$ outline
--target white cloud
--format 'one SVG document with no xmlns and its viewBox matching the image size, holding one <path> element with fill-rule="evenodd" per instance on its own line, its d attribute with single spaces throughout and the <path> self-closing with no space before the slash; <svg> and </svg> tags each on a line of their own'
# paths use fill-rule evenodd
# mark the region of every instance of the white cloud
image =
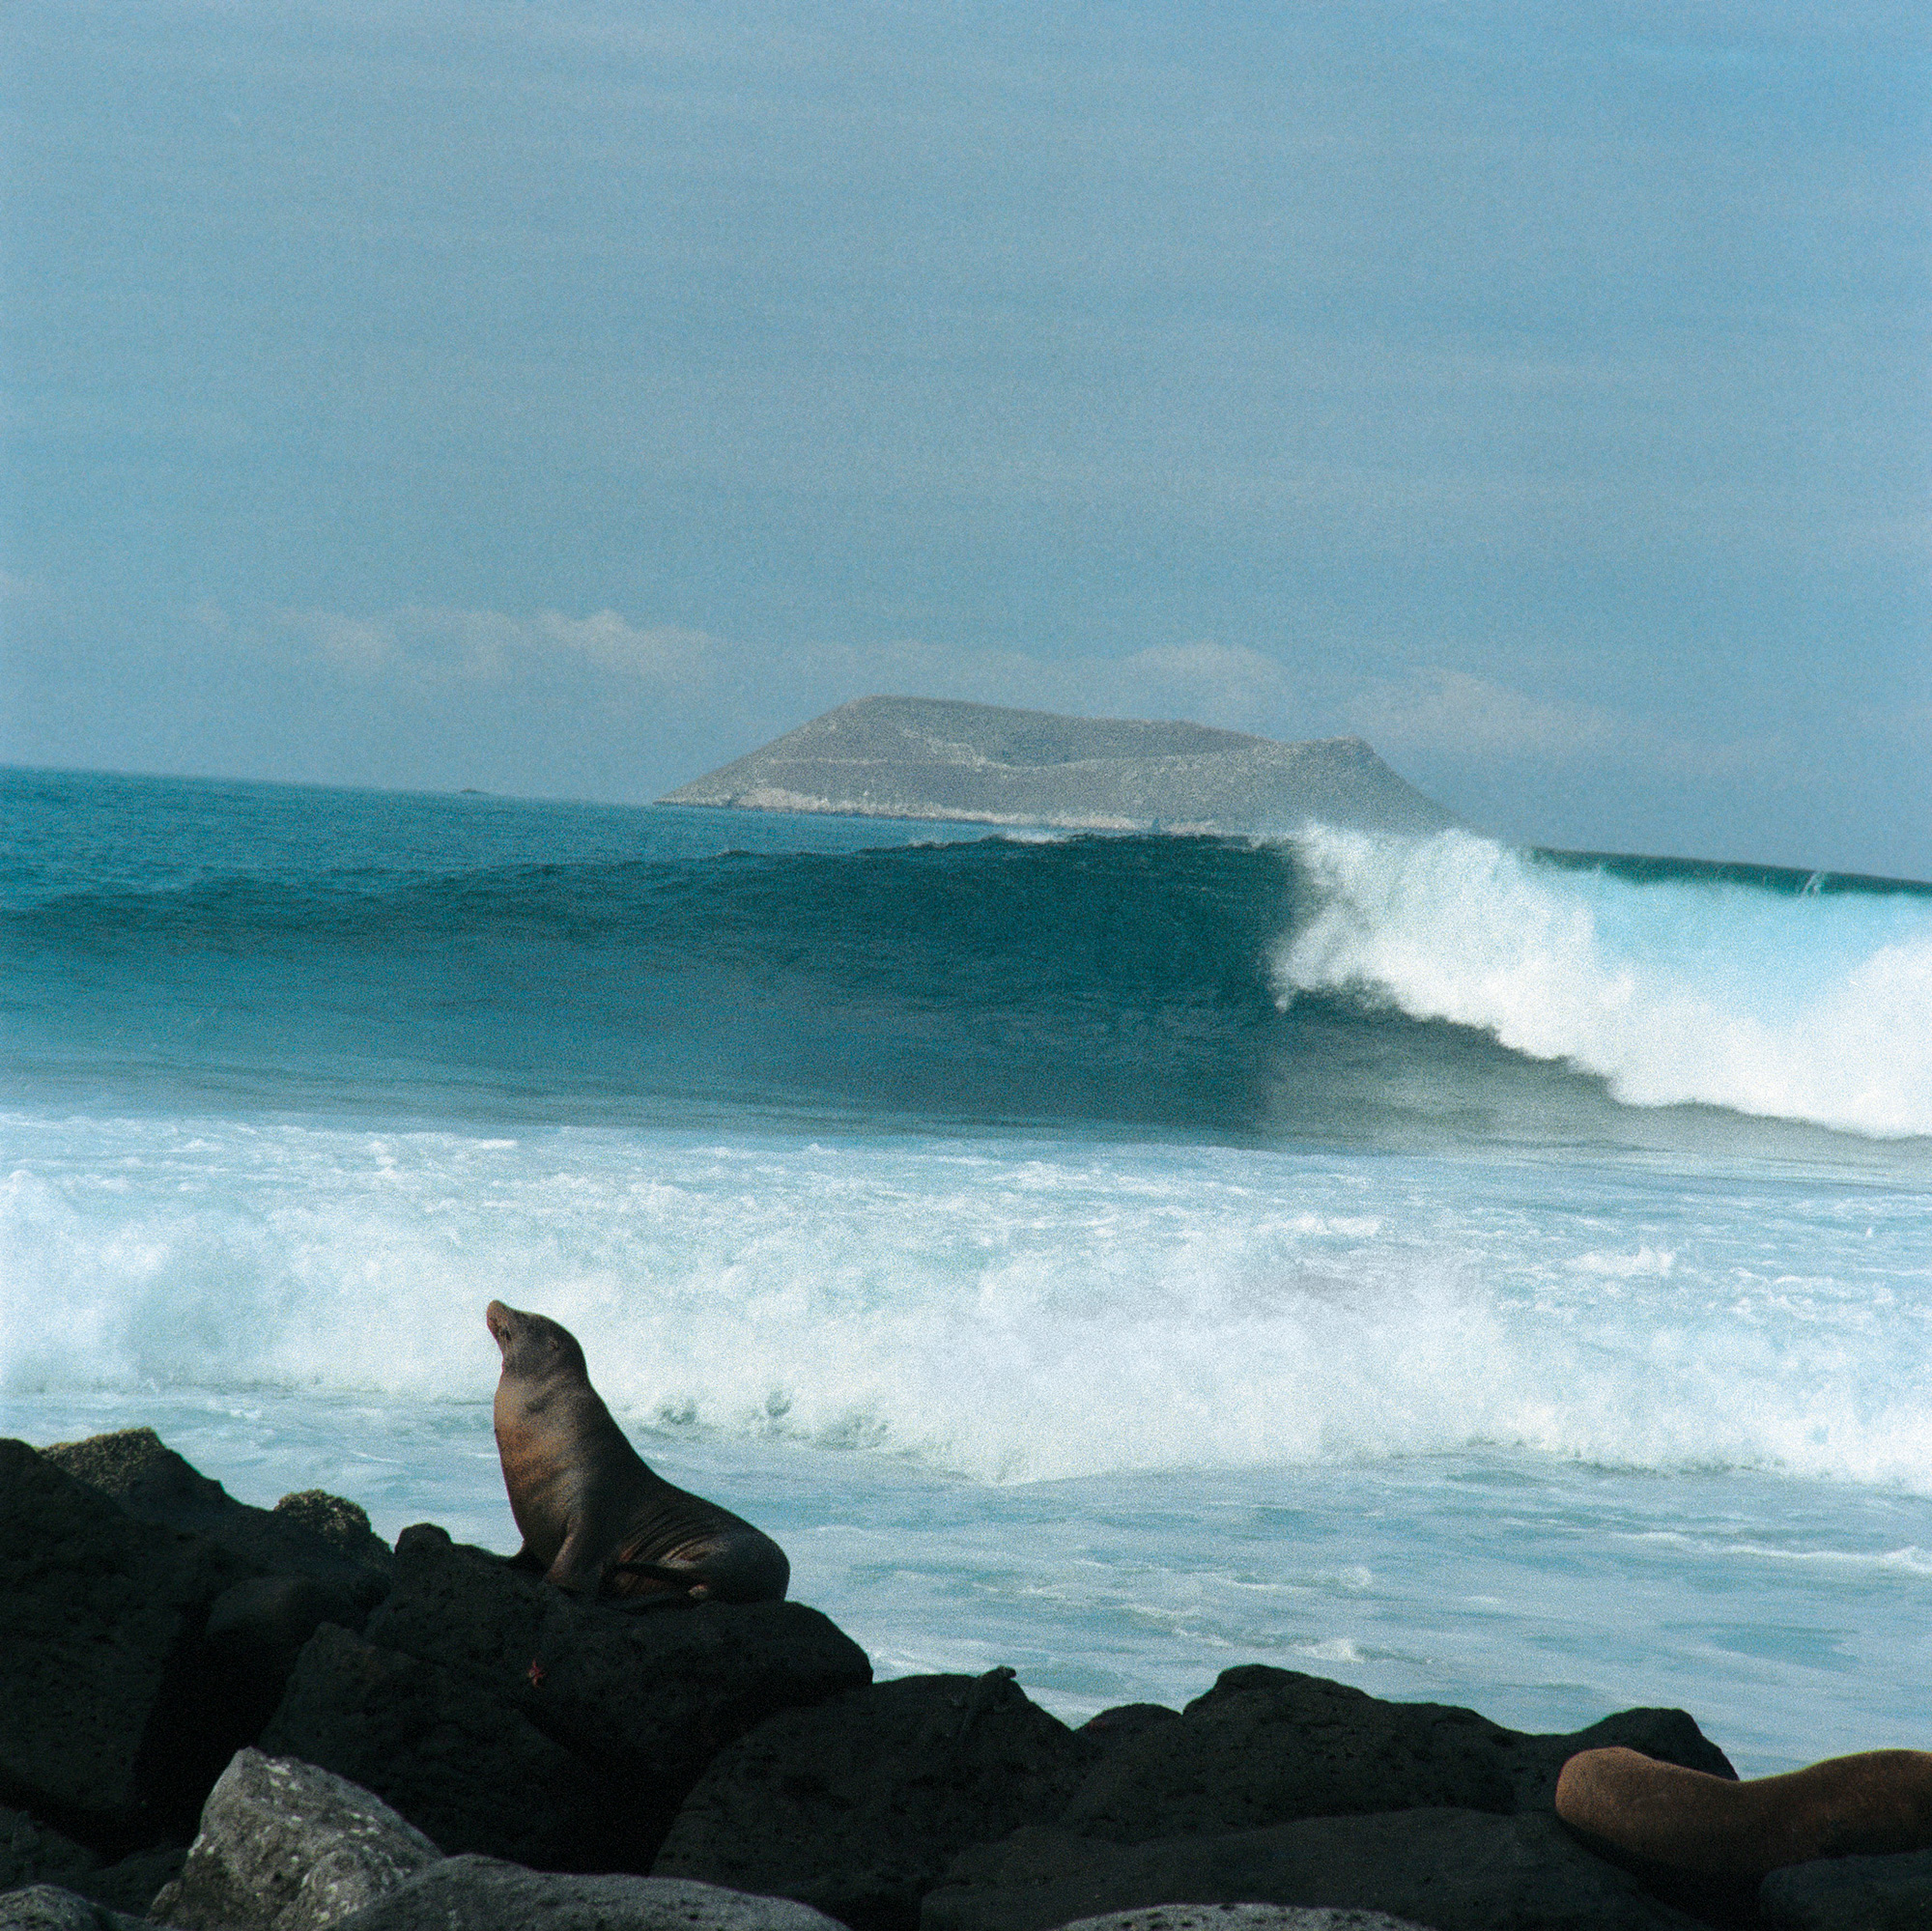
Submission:
<svg viewBox="0 0 1932 1931">
<path fill-rule="evenodd" d="M 385 613 L 358 618 L 323 611 L 280 611 L 271 625 L 339 670 L 360 677 L 401 679 L 416 684 L 501 684 L 548 664 L 582 662 L 622 678 L 659 686 L 678 686 L 708 677 L 721 651 L 718 641 L 703 633 L 664 626 L 639 629 L 609 609 L 579 618 L 549 610 L 525 618 L 492 611 L 406 606 Z"/>
<path fill-rule="evenodd" d="M 1524 762 L 1637 770 L 1678 781 L 1707 781 L 1782 770 L 1795 780 L 1790 748 L 1776 733 L 1723 741 L 1696 741 L 1655 718 L 1573 699 L 1541 697 L 1464 671 L 1413 672 L 1406 680 L 1377 680 L 1364 688 L 1348 707 L 1352 724 L 1386 756 L 1420 755 L 1506 764 Z"/>
<path fill-rule="evenodd" d="M 1627 753 L 1634 727 L 1628 719 L 1595 705 L 1564 699 L 1540 698 L 1460 670 L 1411 674 L 1406 680 L 1378 680 L 1367 686 L 1350 708 L 1357 727 L 1383 751 L 1453 751 L 1473 756 L 1617 757 Z"/>
<path fill-rule="evenodd" d="M 944 646 L 914 638 L 861 644 L 816 642 L 782 651 L 679 626 L 635 624 L 611 609 L 579 617 L 552 610 L 522 617 L 496 611 L 411 606 L 368 617 L 315 611 L 277 612 L 271 627 L 324 665 L 358 682 L 414 687 L 510 686 L 522 679 L 592 676 L 606 680 L 613 696 L 701 695 L 724 721 L 766 737 L 854 696 L 879 692 L 940 696 L 1087 714 L 1177 717 L 1264 735 L 1293 735 L 1297 727 L 1293 681 L 1282 663 L 1250 646 L 1202 639 L 1147 648 L 1119 658 L 1054 659 L 1022 651 Z"/>
<path fill-rule="evenodd" d="M 609 609 L 578 620 L 553 611 L 541 611 L 531 623 L 537 641 L 566 652 L 577 652 L 603 667 L 658 683 L 673 683 L 710 675 L 720 652 L 719 641 L 705 633 L 671 626 L 635 627 Z"/>
</svg>

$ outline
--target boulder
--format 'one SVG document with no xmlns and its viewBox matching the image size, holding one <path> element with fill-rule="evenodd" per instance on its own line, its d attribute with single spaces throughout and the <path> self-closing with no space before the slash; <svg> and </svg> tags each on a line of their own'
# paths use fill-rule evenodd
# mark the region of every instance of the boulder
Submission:
<svg viewBox="0 0 1932 1931">
<path fill-rule="evenodd" d="M 0 1892 L 99 1867 L 101 1860 L 95 1852 L 19 1811 L 0 1807 Z"/>
<path fill-rule="evenodd" d="M 1932 1850 L 1883 1856 L 1859 1856 L 1815 1860 L 1775 1870 L 1763 1880 L 1759 1895 L 1760 1920 L 1766 1931 L 1921 1931 L 1932 1922 Z"/>
<path fill-rule="evenodd" d="M 627 1610 L 612 1603 L 583 1602 L 484 1551 L 455 1545 L 442 1529 L 421 1524 L 398 1540 L 395 1587 L 365 1629 L 367 1641 L 445 1670 L 482 1688 L 621 1789 L 628 1837 L 617 1857 L 621 1868 L 645 1870 L 676 1810 L 719 1749 L 781 1710 L 811 1706 L 870 1682 L 866 1654 L 818 1611 L 797 1603 L 676 1603 Z M 486 1848 L 444 1841 L 446 1850 Z"/>
<path fill-rule="evenodd" d="M 303 1647 L 279 1707 L 258 1742 L 263 1753 L 298 1757 L 375 1793 L 446 1853 L 487 1851 L 542 1868 L 595 1867 L 606 1856 L 618 1821 L 613 1795 L 588 1766 L 468 1675 L 366 1642 L 341 1627 L 324 1624 Z"/>
<path fill-rule="evenodd" d="M 1440 1807 L 1299 1820 L 1252 1830 L 1125 1845 L 1037 1826 L 961 1854 L 943 1886 L 926 1894 L 922 1931 L 1043 1931 L 1086 1917 L 1171 1903 L 1257 1902 L 1377 1911 L 1440 1931 L 1692 1931 L 1698 1921 L 1646 1895 L 1633 1877 L 1577 1848 L 1553 1818 Z"/>
<path fill-rule="evenodd" d="M 22 1813 L 0 1809 L 0 1891 L 47 1884 L 121 1912 L 144 1912 L 155 1891 L 173 1875 L 185 1853 L 181 1846 L 164 1846 L 141 1851 L 112 1863 Z"/>
<path fill-rule="evenodd" d="M 111 1910 L 138 1917 L 147 1917 L 154 1895 L 178 1875 L 186 1855 L 186 1845 L 170 1843 L 139 1850 L 110 1864 L 67 1875 L 59 1880 L 65 1888 Z"/>
<path fill-rule="evenodd" d="M 1152 1726 L 1107 1756 L 1076 1793 L 1060 1821 L 1070 1832 L 1122 1843 L 1239 1830 L 1308 1817 L 1450 1805 L 1504 1813 L 1515 1809 L 1514 1790 L 1496 1746 L 1504 1731 L 1473 1712 L 1446 1706 L 1383 1702 L 1349 1686 L 1263 1664 L 1225 1670 L 1209 1692 L 1187 1705 L 1178 1721 Z"/>
<path fill-rule="evenodd" d="M 101 1862 L 96 1853 L 23 1812 L 0 1808 L 0 1890 L 14 1890 L 50 1879 L 65 1879 L 72 1871 L 94 1871 Z"/>
<path fill-rule="evenodd" d="M 275 1502 L 272 1513 L 279 1519 L 293 1522 L 318 1538 L 357 1566 L 373 1570 L 386 1577 L 392 1569 L 393 1555 L 390 1546 L 375 1533 L 366 1511 L 358 1504 L 318 1489 L 288 1492 Z"/>
<path fill-rule="evenodd" d="M 0 1892 L 0 1931 L 150 1931 L 146 1920 L 125 1916 L 83 1896 L 51 1884 L 39 1884 Z"/>
<path fill-rule="evenodd" d="M 228 1744 L 257 1737 L 280 1702 L 299 1652 L 313 1633 L 326 1622 L 355 1629 L 365 1618 L 349 1590 L 340 1584 L 303 1576 L 252 1576 L 229 1588 L 211 1606 L 200 1645 L 198 1672 L 205 1686 L 204 1709 L 211 1734 Z M 225 1757 L 204 1764 L 204 1789 L 226 1765 Z"/>
<path fill-rule="evenodd" d="M 773 1717 L 720 1753 L 681 1808 L 652 1867 L 656 1875 L 694 1879 L 799 1899 L 861 1931 L 915 1931 L 921 1901 L 958 1852 L 1062 1809 L 1087 1762 L 1074 1733 L 1028 1699 L 1005 1668 L 979 1678 L 952 1675 L 906 1678 L 855 1690 L 822 1706 Z"/>
<path fill-rule="evenodd" d="M 44 1459 L 114 1500 L 137 1519 L 208 1536 L 258 1573 L 305 1576 L 345 1589 L 353 1600 L 356 1623 L 385 1591 L 392 1557 L 356 1504 L 314 1491 L 285 1497 L 272 1512 L 239 1502 L 162 1442 L 151 1428 L 135 1428 L 43 1449 Z"/>
<path fill-rule="evenodd" d="M 1538 1736 L 1507 1730 L 1473 1711 L 1452 1706 L 1386 1701 L 1328 1680 L 1263 1665 L 1247 1665 L 1224 1671 L 1211 1690 L 1170 1722 L 1143 1715 L 1121 1722 L 1127 1735 L 1101 1756 L 1060 1819 L 1065 1829 L 1122 1843 L 1245 1829 L 1302 1818 L 1438 1806 L 1492 1811 L 1549 1810 L 1562 1761 L 1600 1740 L 1620 1742 L 1695 1768 L 1731 1775 L 1730 1767 L 1681 1711 L 1631 1711 L 1572 1736 Z"/>
<path fill-rule="evenodd" d="M 197 1835 L 179 1876 L 153 1897 L 149 1915 L 160 1922 L 193 1931 L 316 1931 L 365 1907 L 441 1856 L 438 1846 L 371 1793 L 317 1766 L 246 1748 L 239 1751 L 207 1799 Z"/>
<path fill-rule="evenodd" d="M 1151 1730 L 1179 1720 L 1179 1713 L 1168 1706 L 1151 1703 L 1133 1703 L 1103 1710 L 1079 1727 L 1075 1733 L 1091 1761 L 1095 1762 L 1110 1755 L 1122 1746 Z"/>
<path fill-rule="evenodd" d="M 1661 1761 L 1735 1780 L 1738 1775 L 1722 1751 L 1706 1738 L 1690 1715 L 1679 1709 L 1638 1707 L 1613 1714 L 1575 1733 L 1543 1734 L 1501 1731 L 1499 1746 L 1520 1810 L 1554 1811 L 1555 1785 L 1563 1764 L 1572 1756 L 1589 1749 L 1621 1746 Z"/>
<path fill-rule="evenodd" d="M 628 1875 L 583 1876 L 546 1875 L 482 1857 L 459 1856 L 425 1869 L 360 1913 L 337 1921 L 336 1931 L 838 1931 L 827 1918 L 800 1904 L 784 1899 L 748 1895 L 696 1883 Z"/>
<path fill-rule="evenodd" d="M 0 1653 L 7 1655 L 7 1694 L 0 1698 L 0 1799 L 20 1804 L 99 1849 L 125 1849 L 178 1820 L 186 1829 L 208 1785 L 183 1765 L 212 1729 L 203 1713 L 208 1689 L 198 1670 L 200 1638 L 213 1602 L 251 1573 L 245 1561 L 205 1537 L 132 1518 L 115 1502 L 21 1441 L 0 1441 Z"/>
</svg>

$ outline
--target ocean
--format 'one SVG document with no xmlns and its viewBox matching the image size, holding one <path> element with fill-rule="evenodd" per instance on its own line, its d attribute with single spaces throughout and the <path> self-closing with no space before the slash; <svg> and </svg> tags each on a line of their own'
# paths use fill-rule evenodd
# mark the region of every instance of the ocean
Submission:
<svg viewBox="0 0 1932 1931">
<path fill-rule="evenodd" d="M 247 1502 L 319 1485 L 358 1500 L 386 1536 L 423 1519 L 506 1553 L 517 1546 L 492 1440 L 492 1296 L 562 1320 L 648 1462 L 765 1526 L 791 1554 L 794 1592 L 846 1628 L 886 1674 L 1012 1665 L 1031 1695 L 1070 1721 L 1127 1700 L 1186 1701 L 1229 1665 L 1260 1661 L 1548 1731 L 1637 1703 L 1687 1707 L 1747 1775 L 1932 1733 L 1932 887 L 1735 866 L 1511 849 L 1461 831 L 1406 840 L 1312 827 L 1291 839 L 992 835 L 973 826 L 0 771 L 0 1431 L 40 1444 L 144 1423 Z"/>
</svg>

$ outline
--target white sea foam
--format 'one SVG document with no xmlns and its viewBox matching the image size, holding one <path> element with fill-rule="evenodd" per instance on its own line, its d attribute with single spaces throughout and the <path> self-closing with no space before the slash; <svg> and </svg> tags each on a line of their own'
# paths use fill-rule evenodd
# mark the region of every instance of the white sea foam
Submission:
<svg viewBox="0 0 1932 1931">
<path fill-rule="evenodd" d="M 16 1115 L 0 1122 L 1 1388 L 263 1387 L 477 1401 L 492 1389 L 496 1361 L 479 1312 L 491 1294 L 549 1312 L 581 1334 L 605 1395 L 633 1421 L 897 1453 L 996 1481 L 1146 1469 L 1358 1462 L 1496 1444 L 1621 1466 L 1752 1466 L 1932 1490 L 1932 1402 L 1921 1369 L 1932 1310 L 1932 1207 L 1911 1188 L 1863 1187 L 1850 1219 L 1835 1187 L 1546 1169 L 1225 1149 L 897 1139 L 821 1146 L 775 1138 L 716 1145 L 674 1133 L 547 1130 L 517 1140 L 444 1132 L 375 1133 L 271 1122 L 62 1120 Z"/>
<path fill-rule="evenodd" d="M 1492 841 L 1456 831 L 1415 841 L 1316 829 L 1295 840 L 1319 902 L 1283 944 L 1275 966 L 1281 994 L 1342 989 L 1386 1002 L 1412 1016 L 1482 1028 L 1513 1050 L 1603 1075 L 1619 1100 L 1646 1106 L 1697 1102 L 1880 1136 L 1932 1135 L 1932 902 L 1901 895 L 1780 897 L 1747 886 L 1683 881 L 1633 883 L 1612 876 L 1554 869 Z"/>
</svg>

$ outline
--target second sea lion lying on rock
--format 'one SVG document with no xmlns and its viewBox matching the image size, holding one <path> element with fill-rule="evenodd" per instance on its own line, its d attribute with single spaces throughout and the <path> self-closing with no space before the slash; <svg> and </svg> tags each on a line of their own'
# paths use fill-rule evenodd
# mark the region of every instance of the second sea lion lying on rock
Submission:
<svg viewBox="0 0 1932 1931">
<path fill-rule="evenodd" d="M 1932 1752 L 1889 1748 L 1826 1760 L 1785 1775 L 1737 1781 L 1659 1761 L 1623 1746 L 1582 1751 L 1563 1764 L 1554 1802 L 1562 1821 L 1618 1850 L 1680 1871 L 1760 1878 L 1774 1869 L 1824 1857 L 1906 1852 L 1932 1846 Z"/>
<path fill-rule="evenodd" d="M 631 1598 L 744 1603 L 783 1600 L 789 1577 L 788 1559 L 772 1540 L 729 1511 L 664 1481 L 639 1458 L 589 1382 L 583 1353 L 575 1338 L 554 1320 L 492 1300 L 485 1320 L 501 1350 L 502 1368 L 495 1404 L 496 1432 L 510 1506 L 525 1542 L 518 1561 L 542 1569 L 549 1582 L 590 1597 L 604 1590 Z"/>
</svg>

